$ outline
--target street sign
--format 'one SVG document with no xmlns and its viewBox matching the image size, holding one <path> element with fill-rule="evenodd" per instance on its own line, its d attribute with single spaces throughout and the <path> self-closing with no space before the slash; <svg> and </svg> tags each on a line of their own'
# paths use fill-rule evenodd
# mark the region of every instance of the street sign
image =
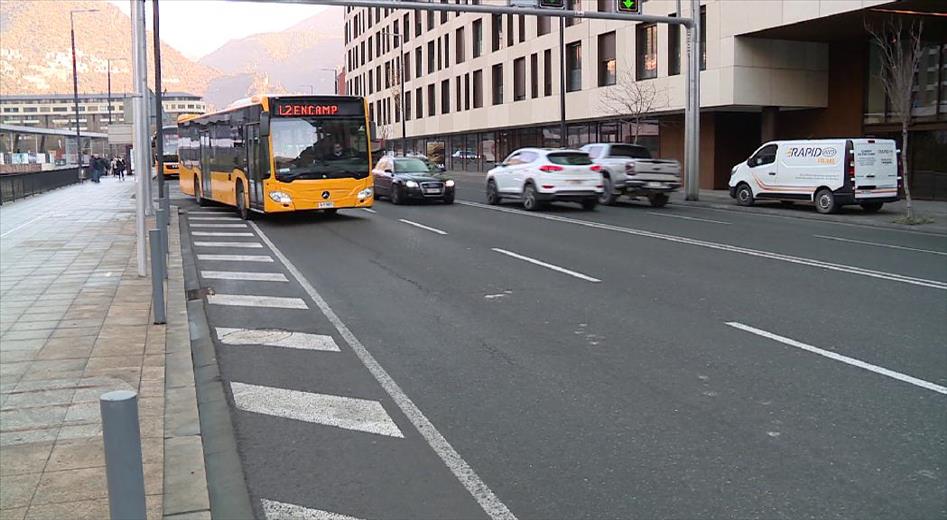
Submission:
<svg viewBox="0 0 947 520">
<path fill-rule="evenodd" d="M 133 144 L 132 124 L 128 123 L 114 123 L 108 127 L 108 143 L 116 145 L 129 145 Z"/>
<path fill-rule="evenodd" d="M 510 7 L 527 8 L 539 8 L 539 0 L 510 0 Z"/>
<path fill-rule="evenodd" d="M 566 6 L 565 7 L 566 0 L 539 0 L 539 4 L 540 8 L 549 9 L 555 9 L 564 10 Z"/>
<path fill-rule="evenodd" d="M 632 14 L 641 14 L 641 8 L 642 0 L 617 0 L 617 9 L 619 13 Z"/>
</svg>

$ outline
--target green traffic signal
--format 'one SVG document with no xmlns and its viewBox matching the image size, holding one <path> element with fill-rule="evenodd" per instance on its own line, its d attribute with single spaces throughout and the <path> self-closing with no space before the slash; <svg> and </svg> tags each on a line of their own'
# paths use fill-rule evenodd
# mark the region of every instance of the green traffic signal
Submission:
<svg viewBox="0 0 947 520">
<path fill-rule="evenodd" d="M 634 14 L 641 14 L 641 0 L 618 0 L 618 11 L 623 13 Z"/>
<path fill-rule="evenodd" d="M 565 9 L 565 0 L 540 0 L 540 8 L 561 9 Z"/>
</svg>

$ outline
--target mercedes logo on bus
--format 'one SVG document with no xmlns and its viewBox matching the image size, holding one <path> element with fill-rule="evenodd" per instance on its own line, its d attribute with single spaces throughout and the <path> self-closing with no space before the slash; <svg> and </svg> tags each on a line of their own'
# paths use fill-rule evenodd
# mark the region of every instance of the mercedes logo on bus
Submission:
<svg viewBox="0 0 947 520">
<path fill-rule="evenodd" d="M 330 197 L 330 192 L 328 191 L 323 191 L 321 195 L 324 200 L 328 200 Z"/>
</svg>

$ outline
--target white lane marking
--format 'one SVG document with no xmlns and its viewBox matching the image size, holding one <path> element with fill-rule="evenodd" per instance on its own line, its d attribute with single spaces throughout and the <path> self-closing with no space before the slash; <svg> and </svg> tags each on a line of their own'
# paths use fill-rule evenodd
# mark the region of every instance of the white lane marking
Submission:
<svg viewBox="0 0 947 520">
<path fill-rule="evenodd" d="M 331 395 L 305 392 L 286 389 L 231 382 L 231 387 L 236 407 L 244 411 L 280 417 L 357 431 L 402 438 L 403 434 L 378 401 Z"/>
<path fill-rule="evenodd" d="M 254 281 L 287 282 L 289 281 L 282 273 L 272 272 L 247 272 L 225 271 L 201 271 L 201 277 L 211 279 Z"/>
<path fill-rule="evenodd" d="M 237 221 L 242 220 L 238 217 L 226 216 L 190 216 L 187 220 L 194 221 Z"/>
<path fill-rule="evenodd" d="M 574 271 L 558 266 L 551 264 L 529 257 L 500 248 L 492 248 L 493 251 L 515 258 L 543 267 L 587 281 L 595 283 L 602 282 L 599 279 Z"/>
<path fill-rule="evenodd" d="M 484 511 L 494 520 L 516 520 L 515 516 L 507 507 L 480 478 L 474 470 L 452 446 L 376 360 L 290 260 L 283 254 L 255 223 L 250 221 L 250 225 L 306 292 L 388 394 L 447 467 L 475 499 Z"/>
<path fill-rule="evenodd" d="M 243 248 L 258 248 L 262 249 L 262 244 L 254 242 L 219 242 L 199 241 L 195 241 L 193 245 L 201 247 L 220 247 Z"/>
<path fill-rule="evenodd" d="M 671 214 L 663 212 L 649 211 L 648 214 L 665 217 L 675 218 L 695 221 L 699 221 L 718 224 L 730 225 L 732 223 L 728 222 L 687 216 Z"/>
<path fill-rule="evenodd" d="M 225 345 L 259 345 L 309 350 L 340 352 L 340 349 L 331 336 L 272 329 L 245 329 L 216 327 L 216 332 L 219 339 Z"/>
<path fill-rule="evenodd" d="M 369 208 L 362 208 L 363 211 L 373 214 L 377 213 L 377 211 L 373 209 Z"/>
<path fill-rule="evenodd" d="M 204 213 L 209 213 L 230 212 L 234 212 L 233 208 L 222 208 L 207 207 L 199 209 L 193 209 L 187 210 L 187 214 Z"/>
<path fill-rule="evenodd" d="M 306 508 L 302 506 L 265 499 L 261 499 L 262 506 L 266 520 L 359 520 L 358 518 L 336 513 L 316 509 Z"/>
<path fill-rule="evenodd" d="M 942 394 L 947 395 L 947 387 L 939 385 L 859 360 L 819 348 L 788 338 L 737 322 L 727 322 L 726 324 L 732 327 L 764 337 L 784 344 L 804 350 L 838 361 L 901 381 Z"/>
<path fill-rule="evenodd" d="M 214 228 L 223 229 L 242 228 L 246 228 L 246 224 L 217 224 L 197 223 L 193 223 L 188 225 L 192 228 Z"/>
<path fill-rule="evenodd" d="M 198 260 L 215 261 L 233 261 L 252 262 L 271 263 L 274 261 L 271 257 L 264 255 L 227 255 L 205 254 L 198 254 L 197 256 Z"/>
<path fill-rule="evenodd" d="M 465 201 L 456 201 L 463 205 L 524 216 L 574 224 L 587 227 L 612 231 L 633 235 L 640 236 L 731 252 L 825 269 L 937 289 L 947 290 L 947 282 L 912 277 L 891 273 L 855 267 L 788 255 L 752 249 L 672 235 L 664 234 L 600 223 L 591 221 L 587 221 L 552 215 L 535 213 Z"/>
<path fill-rule="evenodd" d="M 867 245 L 890 248 L 933 254 L 938 255 L 947 256 L 947 252 L 922 249 L 896 245 L 857 240 L 843 238 L 830 236 L 818 235 L 812 235 L 816 238 L 845 242 Z"/>
<path fill-rule="evenodd" d="M 309 309 L 304 300 L 299 298 L 287 297 L 278 297 L 232 294 L 213 294 L 207 296 L 208 303 L 213 305 L 236 306 L 259 307 L 275 308 L 298 309 Z"/>
<path fill-rule="evenodd" d="M 401 222 L 415 227 L 433 232 L 442 235 L 447 235 L 448 233 L 444 231 L 431 227 L 415 222 L 405 219 L 397 219 Z"/>
<path fill-rule="evenodd" d="M 194 236 L 221 237 L 250 237 L 255 236 L 251 233 L 245 232 L 217 232 L 197 231 L 193 231 L 190 233 Z"/>
<path fill-rule="evenodd" d="M 8 235 L 26 226 L 46 217 L 49 214 L 44 214 L 36 217 L 32 219 L 1 234 L 0 233 L 0 238 L 6 237 Z"/>
</svg>

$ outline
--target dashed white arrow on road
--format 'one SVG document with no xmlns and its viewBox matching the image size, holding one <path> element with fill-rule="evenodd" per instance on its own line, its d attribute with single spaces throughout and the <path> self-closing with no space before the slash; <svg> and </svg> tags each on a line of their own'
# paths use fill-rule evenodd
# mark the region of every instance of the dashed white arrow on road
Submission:
<svg viewBox="0 0 947 520">
<path fill-rule="evenodd" d="M 272 329 L 245 329 L 216 327 L 216 333 L 222 344 L 235 346 L 244 345 L 259 345 L 309 350 L 340 352 L 340 348 L 331 336 Z"/>
<path fill-rule="evenodd" d="M 302 506 L 270 500 L 263 499 L 261 500 L 266 520 L 359 520 L 358 518 L 322 510 L 307 508 Z"/>
</svg>

